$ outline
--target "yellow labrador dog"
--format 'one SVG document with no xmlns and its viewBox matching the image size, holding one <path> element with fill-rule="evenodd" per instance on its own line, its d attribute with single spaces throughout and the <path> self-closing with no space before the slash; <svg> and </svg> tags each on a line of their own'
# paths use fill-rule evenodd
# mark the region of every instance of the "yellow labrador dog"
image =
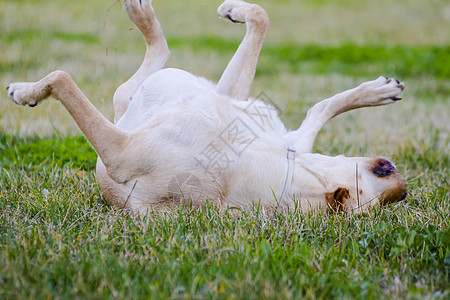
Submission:
<svg viewBox="0 0 450 300">
<path fill-rule="evenodd" d="M 299 207 L 304 211 L 319 209 L 360 213 L 366 211 L 371 207 L 401 200 L 406 197 L 406 181 L 388 160 L 378 157 L 330 157 L 311 153 L 316 135 L 326 122 L 337 115 L 356 108 L 389 104 L 398 100 L 405 86 L 396 80 L 381 77 L 322 101 L 311 108 L 297 131 L 287 131 L 272 107 L 257 99 L 249 99 L 257 62 L 269 22 L 267 14 L 260 6 L 236 0 L 227 0 L 218 9 L 219 15 L 234 22 L 246 24 L 246 35 L 217 84 L 178 69 L 162 69 L 169 56 L 168 46 L 150 0 L 125 0 L 124 7 L 130 19 L 142 32 L 147 46 L 144 61 L 135 74 L 117 90 L 114 96 L 115 124 L 107 120 L 90 102 L 67 73 L 60 71 L 53 72 L 37 82 L 10 84 L 7 89 L 10 98 L 19 105 L 35 106 L 48 97 L 52 97 L 60 101 L 70 113 L 99 156 L 96 174 L 106 200 L 112 205 L 142 213 L 151 207 L 158 209 L 179 204 L 199 207 L 209 199 L 223 206 L 250 207 L 256 203 L 266 207 Z"/>
</svg>

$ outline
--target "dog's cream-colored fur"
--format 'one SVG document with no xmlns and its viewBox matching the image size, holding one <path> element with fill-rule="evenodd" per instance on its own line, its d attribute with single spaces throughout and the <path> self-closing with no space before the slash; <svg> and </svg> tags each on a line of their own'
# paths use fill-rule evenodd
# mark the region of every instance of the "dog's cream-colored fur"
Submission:
<svg viewBox="0 0 450 300">
<path fill-rule="evenodd" d="M 168 46 L 151 4 L 152 0 L 125 0 L 124 7 L 131 21 L 137 25 L 144 37 L 147 47 L 143 63 L 136 73 L 116 91 L 114 96 L 115 124 L 107 120 L 90 102 L 67 73 L 57 70 L 35 83 L 13 83 L 8 86 L 8 94 L 13 101 L 20 105 L 34 106 L 50 96 L 59 100 L 70 113 L 99 156 L 96 175 L 105 197 L 111 205 L 143 213 L 150 207 L 158 209 L 180 204 L 198 207 L 209 199 L 223 206 L 250 207 L 258 203 L 266 207 L 280 206 L 285 208 L 297 205 L 304 211 L 318 208 L 335 211 L 363 212 L 376 205 L 382 205 L 403 199 L 406 194 L 406 181 L 388 160 L 377 157 L 331 157 L 311 153 L 316 136 L 324 124 L 336 115 L 356 108 L 389 104 L 399 100 L 398 95 L 402 93 L 404 85 L 396 80 L 381 77 L 322 101 L 312 107 L 298 130 L 288 132 L 278 117 L 275 109 L 260 100 L 249 98 L 258 58 L 269 22 L 267 14 L 260 6 L 235 0 L 227 0 L 218 9 L 219 15 L 234 22 L 245 23 L 247 34 L 216 85 L 204 79 L 178 69 L 162 69 L 169 56 Z M 295 154 L 287 148 L 296 150 Z"/>
</svg>

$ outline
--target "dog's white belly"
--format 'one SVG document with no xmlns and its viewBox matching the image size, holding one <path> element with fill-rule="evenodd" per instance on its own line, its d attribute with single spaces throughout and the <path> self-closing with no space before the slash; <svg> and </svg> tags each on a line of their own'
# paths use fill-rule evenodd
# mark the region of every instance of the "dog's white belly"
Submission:
<svg viewBox="0 0 450 300">
<path fill-rule="evenodd" d="M 170 201 L 170 198 L 188 198 L 199 204 L 207 198 L 211 200 L 220 200 L 229 205 L 241 206 L 250 199 L 254 200 L 273 201 L 272 188 L 277 195 L 282 187 L 282 178 L 285 166 L 283 142 L 285 130 L 277 116 L 269 123 L 259 125 L 253 117 L 249 102 L 232 100 L 228 97 L 217 94 L 212 83 L 184 71 L 173 69 L 165 69 L 151 75 L 138 90 L 131 101 L 127 111 L 116 125 L 123 129 L 137 134 L 142 143 L 152 147 L 142 148 L 142 164 L 152 164 L 151 171 L 136 179 L 139 183 L 134 187 L 134 181 L 127 183 L 127 189 L 134 188 L 131 202 L 136 202 L 139 206 Z M 256 100 L 258 108 L 265 104 Z M 282 160 L 276 162 L 271 159 L 278 157 Z M 268 165 L 262 166 L 263 161 Z"/>
<path fill-rule="evenodd" d="M 147 78 L 134 95 L 125 114 L 118 122 L 117 126 L 128 131 L 132 131 L 144 125 L 151 125 L 154 121 L 166 116 L 179 114 L 186 115 L 195 113 L 197 119 L 200 115 L 207 122 L 217 122 L 214 102 L 217 95 L 214 90 L 214 85 L 203 78 L 197 77 L 187 72 L 176 69 L 164 69 L 152 74 Z"/>
</svg>

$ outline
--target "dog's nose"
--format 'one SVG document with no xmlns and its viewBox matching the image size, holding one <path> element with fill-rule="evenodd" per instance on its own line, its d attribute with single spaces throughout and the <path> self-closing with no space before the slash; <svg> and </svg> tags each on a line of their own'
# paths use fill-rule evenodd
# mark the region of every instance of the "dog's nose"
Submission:
<svg viewBox="0 0 450 300">
<path fill-rule="evenodd" d="M 393 164 L 387 160 L 381 158 L 376 161 L 375 166 L 372 170 L 372 171 L 376 176 L 381 177 L 385 177 L 390 175 L 396 171 L 396 170 Z"/>
</svg>

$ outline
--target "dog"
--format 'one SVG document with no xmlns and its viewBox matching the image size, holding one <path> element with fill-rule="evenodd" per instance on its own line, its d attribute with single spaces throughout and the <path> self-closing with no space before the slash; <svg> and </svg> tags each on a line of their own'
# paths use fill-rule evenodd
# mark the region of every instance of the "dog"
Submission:
<svg viewBox="0 0 450 300">
<path fill-rule="evenodd" d="M 314 140 L 324 124 L 337 115 L 356 108 L 390 104 L 399 100 L 405 86 L 395 79 L 382 77 L 336 95 L 318 103 L 309 110 L 305 119 L 296 131 L 288 131 L 280 120 L 274 108 L 260 100 L 249 98 L 258 58 L 269 23 L 268 14 L 260 6 L 237 0 L 227 0 L 218 7 L 218 15 L 235 23 L 245 23 L 247 33 L 217 84 L 178 69 L 163 69 L 169 55 L 168 46 L 150 0 L 126 0 L 123 4 L 129 18 L 143 34 L 147 47 L 143 63 L 132 77 L 117 89 L 113 99 L 115 114 L 114 124 L 107 120 L 90 102 L 66 72 L 56 70 L 37 82 L 13 83 L 7 87 L 9 97 L 17 104 L 33 107 L 49 97 L 59 100 L 66 108 L 99 156 L 96 169 L 96 178 L 108 203 L 133 212 L 144 213 L 149 210 L 184 205 L 197 208 L 210 200 L 222 207 L 250 208 L 256 204 L 264 207 L 299 208 L 305 212 L 315 209 L 339 212 L 363 213 L 374 207 L 402 200 L 406 197 L 407 187 L 406 180 L 387 159 L 379 157 L 331 157 L 312 153 Z"/>
</svg>

